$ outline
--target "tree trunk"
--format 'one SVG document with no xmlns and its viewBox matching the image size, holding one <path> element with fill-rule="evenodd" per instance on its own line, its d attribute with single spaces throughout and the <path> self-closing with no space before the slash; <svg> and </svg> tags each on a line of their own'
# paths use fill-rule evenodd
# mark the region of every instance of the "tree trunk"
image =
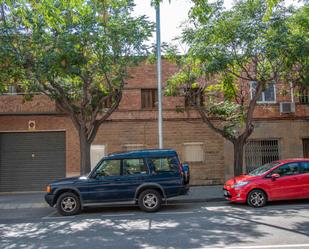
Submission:
<svg viewBox="0 0 309 249">
<path fill-rule="evenodd" d="M 236 176 L 240 175 L 244 173 L 243 170 L 243 160 L 244 150 L 245 140 L 242 139 L 242 137 L 238 137 L 233 143 L 234 147 L 234 176 Z"/>
<path fill-rule="evenodd" d="M 80 174 L 83 175 L 87 174 L 89 173 L 91 169 L 90 152 L 91 143 L 87 140 L 86 134 L 82 131 L 79 132 L 80 142 Z"/>
</svg>

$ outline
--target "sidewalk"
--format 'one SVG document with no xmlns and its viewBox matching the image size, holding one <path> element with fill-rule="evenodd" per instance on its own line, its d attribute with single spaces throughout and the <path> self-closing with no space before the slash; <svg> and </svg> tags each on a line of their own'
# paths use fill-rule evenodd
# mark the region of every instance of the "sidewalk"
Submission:
<svg viewBox="0 0 309 249">
<path fill-rule="evenodd" d="M 0 209 L 10 209 L 41 208 L 48 207 L 48 204 L 44 201 L 44 197 L 45 193 L 40 192 L 38 193 L 10 193 L 0 194 Z M 222 190 L 222 185 L 217 186 L 207 186 L 191 187 L 189 192 L 187 195 L 175 197 L 168 200 L 168 204 L 179 203 L 188 203 L 205 202 L 224 201 Z"/>
</svg>

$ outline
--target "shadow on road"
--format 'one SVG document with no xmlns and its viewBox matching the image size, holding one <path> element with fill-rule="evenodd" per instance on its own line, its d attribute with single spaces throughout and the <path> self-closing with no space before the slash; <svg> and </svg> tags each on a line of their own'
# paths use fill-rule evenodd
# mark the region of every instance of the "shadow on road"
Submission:
<svg viewBox="0 0 309 249">
<path fill-rule="evenodd" d="M 252 238 L 261 239 L 271 235 L 267 229 L 261 229 L 265 227 L 282 230 L 296 236 L 308 236 L 309 226 L 308 217 L 304 217 L 288 227 L 269 222 L 266 217 L 288 219 L 296 216 L 308 209 L 309 201 L 295 201 L 286 205 L 274 203 L 264 208 L 256 209 L 244 205 L 234 204 L 216 204 L 193 206 L 195 205 L 173 205 L 164 207 L 161 212 L 153 214 L 141 212 L 138 207 L 96 208 L 87 209 L 80 216 L 63 218 L 59 216 L 49 219 L 27 222 L 20 222 L 14 221 L 0 224 L 0 241 L 3 248 L 107 248 L 111 247 L 116 248 L 195 248 L 212 245 L 226 245 L 248 243 L 254 243 Z"/>
</svg>

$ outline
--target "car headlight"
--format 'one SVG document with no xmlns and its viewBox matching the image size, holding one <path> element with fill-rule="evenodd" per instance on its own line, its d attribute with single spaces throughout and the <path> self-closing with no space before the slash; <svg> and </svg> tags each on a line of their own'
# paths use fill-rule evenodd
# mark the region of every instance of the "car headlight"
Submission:
<svg viewBox="0 0 309 249">
<path fill-rule="evenodd" d="M 240 181 L 236 183 L 232 186 L 232 188 L 241 187 L 246 185 L 251 181 Z"/>
</svg>

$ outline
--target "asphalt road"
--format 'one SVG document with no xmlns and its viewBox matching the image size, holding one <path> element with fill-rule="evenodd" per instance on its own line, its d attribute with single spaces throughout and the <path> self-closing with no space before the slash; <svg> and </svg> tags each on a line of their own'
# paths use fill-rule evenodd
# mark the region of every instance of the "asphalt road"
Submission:
<svg viewBox="0 0 309 249">
<path fill-rule="evenodd" d="M 202 248 L 251 249 L 278 248 L 291 249 L 295 248 L 300 249 L 309 248 L 309 201 L 276 203 L 260 209 L 255 209 L 242 205 L 231 204 L 223 202 L 206 204 L 202 203 L 166 206 L 158 213 L 143 213 L 136 207 L 90 209 L 74 217 L 61 217 L 51 208 L 20 209 L 0 210 L 0 248 L 31 248 L 35 249 L 44 248 L 111 248 L 115 249 L 126 248 Z"/>
</svg>

